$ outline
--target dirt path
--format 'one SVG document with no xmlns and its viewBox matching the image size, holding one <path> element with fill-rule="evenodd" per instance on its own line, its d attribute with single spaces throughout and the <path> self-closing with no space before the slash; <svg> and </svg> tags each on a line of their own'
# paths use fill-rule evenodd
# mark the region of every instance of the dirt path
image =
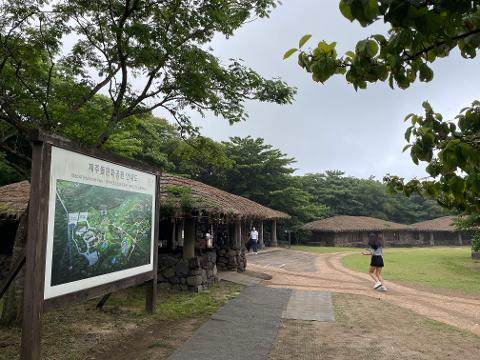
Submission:
<svg viewBox="0 0 480 360">
<path fill-rule="evenodd" d="M 472 332 L 480 336 L 480 299 L 442 295 L 423 290 L 416 289 L 388 281 L 389 293 L 383 293 L 371 289 L 372 281 L 367 274 L 355 272 L 344 267 L 341 263 L 341 258 L 349 253 L 314 254 L 282 250 L 255 256 L 250 256 L 248 266 L 249 270 L 265 272 L 272 276 L 272 279 L 264 282 L 266 286 L 322 290 L 340 293 L 358 294 L 373 297 L 414 311 L 419 314 Z M 305 271 L 305 263 L 313 261 L 315 271 Z M 298 269 L 303 271 L 296 271 L 295 263 L 298 263 Z"/>
</svg>

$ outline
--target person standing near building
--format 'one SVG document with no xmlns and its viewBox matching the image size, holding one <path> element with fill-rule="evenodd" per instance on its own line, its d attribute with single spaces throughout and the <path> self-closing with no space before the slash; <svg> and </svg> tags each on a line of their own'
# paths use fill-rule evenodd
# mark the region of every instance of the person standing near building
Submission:
<svg viewBox="0 0 480 360">
<path fill-rule="evenodd" d="M 252 247 L 253 254 L 257 254 L 257 247 L 258 235 L 258 231 L 253 227 L 250 233 L 251 249 Z"/>
</svg>

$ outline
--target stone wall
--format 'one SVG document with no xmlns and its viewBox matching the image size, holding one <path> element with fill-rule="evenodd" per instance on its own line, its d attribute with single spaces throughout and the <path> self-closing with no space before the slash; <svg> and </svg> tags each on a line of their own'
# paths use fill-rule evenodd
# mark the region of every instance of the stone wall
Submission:
<svg viewBox="0 0 480 360">
<path fill-rule="evenodd" d="M 219 270 L 223 270 L 243 272 L 245 271 L 247 264 L 247 260 L 245 254 L 245 248 L 239 249 L 233 249 L 226 247 L 224 247 L 217 249 L 217 265 Z"/>
<path fill-rule="evenodd" d="M 208 252 L 190 259 L 182 259 L 181 254 L 159 254 L 158 261 L 158 277 L 157 282 L 162 286 L 197 292 L 210 288 L 218 280 L 217 273 L 216 259 L 217 259 L 215 251 L 208 251 Z"/>
</svg>

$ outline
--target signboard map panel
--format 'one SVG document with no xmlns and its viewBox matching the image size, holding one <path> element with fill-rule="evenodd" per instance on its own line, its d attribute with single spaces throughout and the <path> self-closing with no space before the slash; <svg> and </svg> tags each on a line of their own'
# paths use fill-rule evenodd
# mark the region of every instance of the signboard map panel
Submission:
<svg viewBox="0 0 480 360">
<path fill-rule="evenodd" d="M 44 299 L 51 298 L 105 284 L 153 270 L 154 227 L 155 211 L 156 179 L 155 175 L 60 148 L 52 147 L 50 173 L 50 182 Z"/>
</svg>

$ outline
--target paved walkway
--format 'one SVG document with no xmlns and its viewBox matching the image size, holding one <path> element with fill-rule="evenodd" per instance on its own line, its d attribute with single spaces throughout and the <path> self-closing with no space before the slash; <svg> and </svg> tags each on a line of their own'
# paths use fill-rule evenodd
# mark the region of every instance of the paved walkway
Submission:
<svg viewBox="0 0 480 360">
<path fill-rule="evenodd" d="M 276 338 L 281 319 L 315 320 L 320 321 L 334 321 L 333 311 L 330 294 L 324 292 L 271 288 L 260 286 L 251 286 L 244 289 L 239 296 L 228 303 L 223 307 L 195 333 L 193 337 L 171 355 L 168 360 L 259 360 L 266 359 Z"/>
<path fill-rule="evenodd" d="M 298 320 L 313 321 L 334 322 L 335 320 L 332 302 L 330 293 L 326 292 L 302 290 L 294 289 L 291 296 L 286 309 L 282 315 L 282 319 Z"/>
<path fill-rule="evenodd" d="M 223 307 L 195 333 L 193 337 L 173 353 L 169 360 L 262 360 L 266 358 L 271 349 L 278 331 L 281 315 L 288 303 L 292 291 L 288 289 L 276 289 L 259 286 L 252 286 L 244 289 L 239 296 L 228 303 Z"/>
<path fill-rule="evenodd" d="M 222 272 L 218 272 L 218 276 L 219 280 L 222 280 L 246 286 L 259 285 L 263 280 L 257 277 L 249 276 L 245 274 L 231 271 L 220 271 Z"/>
</svg>

